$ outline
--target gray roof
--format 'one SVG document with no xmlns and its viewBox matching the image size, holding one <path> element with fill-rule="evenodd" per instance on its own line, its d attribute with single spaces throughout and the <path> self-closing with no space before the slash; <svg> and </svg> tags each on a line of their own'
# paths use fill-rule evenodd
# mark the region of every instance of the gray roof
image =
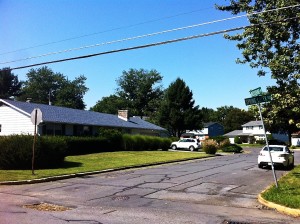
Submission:
<svg viewBox="0 0 300 224">
<path fill-rule="evenodd" d="M 251 126 L 258 126 L 262 125 L 262 122 L 260 121 L 251 121 L 247 123 L 242 125 L 242 127 Z"/>
<path fill-rule="evenodd" d="M 52 106 L 43 104 L 32 103 L 0 99 L 0 103 L 1 102 L 14 108 L 30 117 L 32 111 L 36 108 L 39 108 L 42 112 L 42 121 L 44 122 L 59 123 L 70 124 L 85 125 L 107 127 L 117 127 L 122 128 L 141 129 L 154 130 L 165 131 L 165 129 L 144 120 L 139 117 L 131 117 L 126 121 L 120 118 L 116 115 L 102 113 L 90 111 L 74 109 L 56 106 Z"/>
<path fill-rule="evenodd" d="M 250 136 L 253 134 L 249 133 L 243 133 L 243 130 L 236 130 L 232 131 L 228 133 L 227 133 L 223 135 L 229 137 L 242 136 Z"/>
<path fill-rule="evenodd" d="M 203 124 L 205 128 L 206 128 L 212 125 L 217 124 L 223 126 L 217 122 L 208 122 Z"/>
</svg>

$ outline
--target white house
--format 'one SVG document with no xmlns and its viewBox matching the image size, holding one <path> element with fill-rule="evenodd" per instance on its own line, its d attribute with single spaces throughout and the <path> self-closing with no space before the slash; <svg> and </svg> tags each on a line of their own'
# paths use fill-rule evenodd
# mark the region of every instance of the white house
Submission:
<svg viewBox="0 0 300 224">
<path fill-rule="evenodd" d="M 96 135 L 100 127 L 111 128 L 118 128 L 129 134 L 138 134 L 158 136 L 164 136 L 167 130 L 144 120 L 139 117 L 128 117 L 128 110 L 122 110 L 116 115 L 95 112 L 48 105 L 24 102 L 0 99 L 0 136 L 3 136 L 17 134 L 34 134 L 34 126 L 31 121 L 31 113 L 35 108 L 39 108 L 42 113 L 42 120 L 38 127 L 38 135 L 67 135 L 71 136 L 86 135 Z"/>
<path fill-rule="evenodd" d="M 216 122 L 208 122 L 203 124 L 203 128 L 200 130 L 195 130 L 191 131 L 187 130 L 186 133 L 182 134 L 182 137 L 196 137 L 200 139 L 198 140 L 204 140 L 210 137 L 212 137 L 219 136 L 224 134 L 224 127 L 220 124 Z"/>
<path fill-rule="evenodd" d="M 293 133 L 291 137 L 291 145 L 296 146 L 300 146 L 300 131 Z"/>
<path fill-rule="evenodd" d="M 247 123 L 242 125 L 242 130 L 235 130 L 224 135 L 224 136 L 228 137 L 231 143 L 234 143 L 234 139 L 236 136 L 240 137 L 243 142 L 251 142 L 251 139 L 255 140 L 265 140 L 264 132 L 262 122 L 260 121 L 251 121 Z M 284 142 L 288 141 L 288 135 L 283 134 L 271 133 L 267 131 L 266 134 L 269 135 L 271 134 L 274 139 Z"/>
</svg>

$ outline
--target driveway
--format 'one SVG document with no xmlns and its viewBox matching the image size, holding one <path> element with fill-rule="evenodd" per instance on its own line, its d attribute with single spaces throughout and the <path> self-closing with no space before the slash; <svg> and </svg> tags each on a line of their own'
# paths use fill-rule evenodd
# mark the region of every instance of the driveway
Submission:
<svg viewBox="0 0 300 224">
<path fill-rule="evenodd" d="M 61 223 L 88 224 L 100 223 L 107 224 L 128 223 L 132 224 L 155 223 L 184 223 L 188 224 L 197 223 L 238 223 L 249 224 L 259 223 L 263 224 L 272 223 L 300 223 L 300 219 L 289 217 L 263 207 L 257 201 L 257 194 L 274 182 L 271 170 L 257 168 L 257 154 L 260 149 L 248 149 L 249 153 L 224 156 L 220 156 L 211 159 L 197 160 L 186 162 L 106 173 L 52 182 L 30 185 L 8 186 L 0 186 L 0 223 L 6 224 L 15 223 L 30 223 L 57 224 Z M 41 211 L 23 206 L 26 205 L 37 205 L 47 202 L 46 207 L 60 208 L 55 206 L 59 205 L 69 209 L 64 211 L 45 211 L 45 207 Z M 296 164 L 300 161 L 300 152 L 295 152 Z M 287 171 L 275 171 L 278 178 Z"/>
</svg>

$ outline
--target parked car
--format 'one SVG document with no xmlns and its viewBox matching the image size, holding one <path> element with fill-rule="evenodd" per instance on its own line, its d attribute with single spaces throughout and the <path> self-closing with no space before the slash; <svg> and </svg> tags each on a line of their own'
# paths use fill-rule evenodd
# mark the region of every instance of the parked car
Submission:
<svg viewBox="0 0 300 224">
<path fill-rule="evenodd" d="M 294 166 L 294 152 L 289 150 L 288 146 L 282 145 L 269 145 L 270 152 L 272 157 L 273 165 L 276 166 L 282 166 L 285 168 L 293 168 Z M 270 166 L 271 162 L 267 146 L 265 146 L 260 152 L 258 156 L 258 166 L 259 168 L 263 168 L 265 166 Z"/>
<path fill-rule="evenodd" d="M 172 142 L 170 147 L 174 150 L 179 149 L 189 149 L 190 151 L 194 151 L 195 149 L 199 149 L 201 147 L 201 143 L 196 140 L 198 139 L 188 138 L 183 138 L 176 142 Z"/>
</svg>

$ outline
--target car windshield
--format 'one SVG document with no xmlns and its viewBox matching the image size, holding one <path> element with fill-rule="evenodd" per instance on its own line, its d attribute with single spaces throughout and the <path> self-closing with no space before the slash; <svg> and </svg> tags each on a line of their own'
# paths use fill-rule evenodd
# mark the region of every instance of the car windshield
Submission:
<svg viewBox="0 0 300 224">
<path fill-rule="evenodd" d="M 269 147 L 270 151 L 279 152 L 283 152 L 283 150 L 284 152 L 283 147 L 273 147 L 271 146 Z M 268 151 L 268 147 L 266 147 L 265 146 L 264 151 Z"/>
</svg>

